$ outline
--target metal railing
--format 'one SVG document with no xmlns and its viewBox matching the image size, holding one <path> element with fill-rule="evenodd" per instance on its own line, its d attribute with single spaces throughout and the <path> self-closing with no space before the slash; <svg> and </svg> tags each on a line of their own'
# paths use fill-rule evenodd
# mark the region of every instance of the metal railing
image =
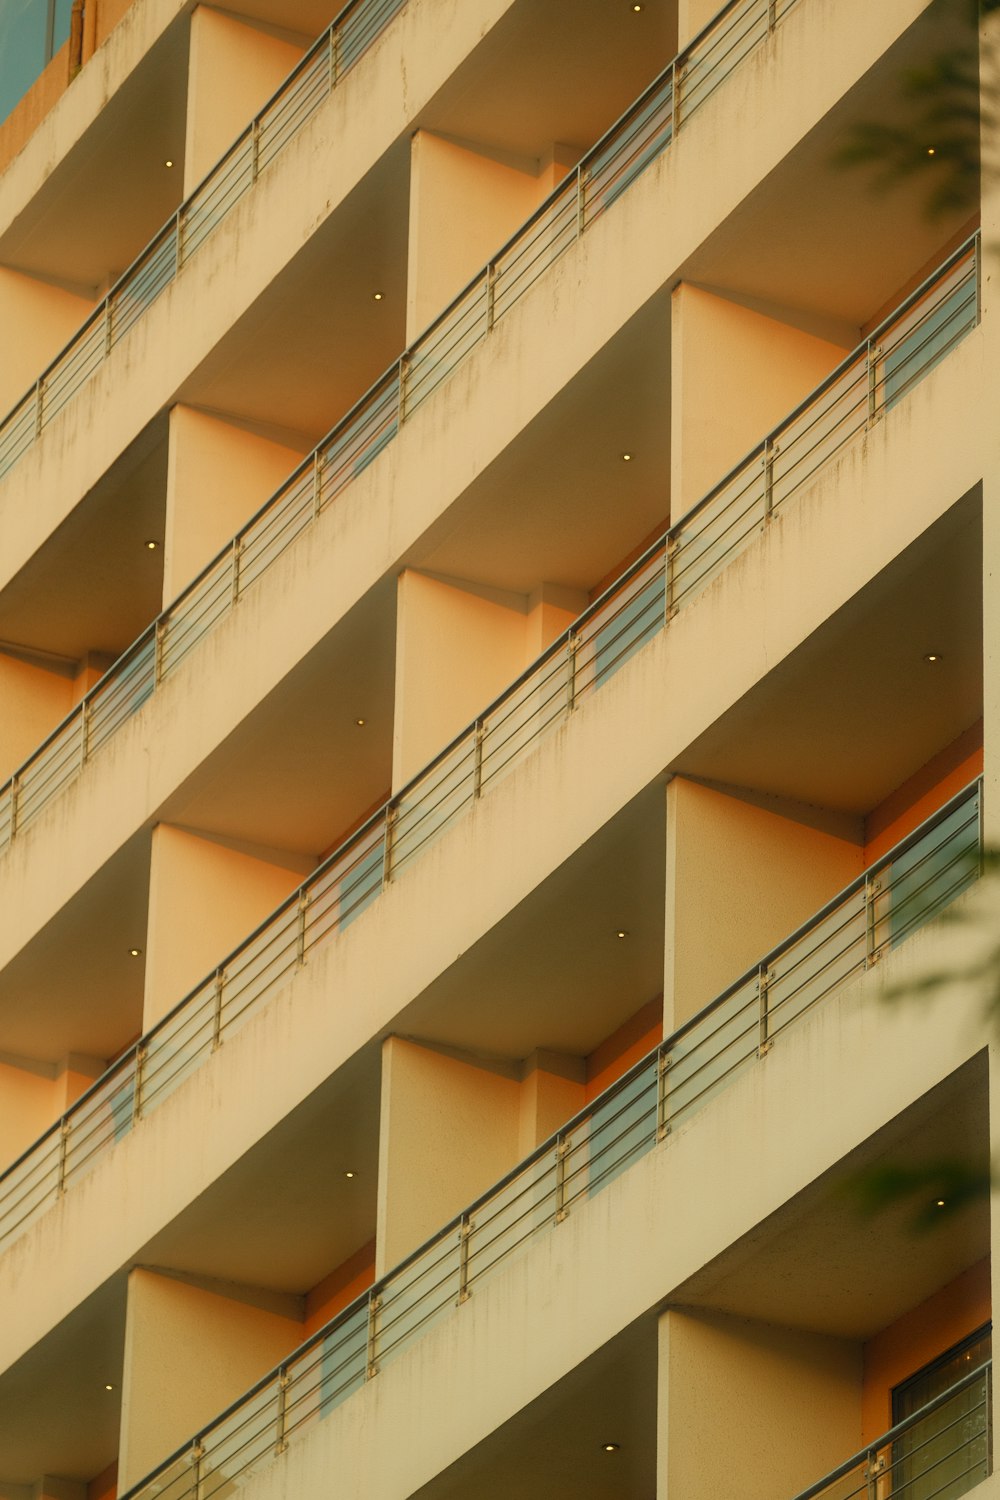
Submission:
<svg viewBox="0 0 1000 1500">
<path fill-rule="evenodd" d="M 478 1285 L 610 1183 L 767 1053 L 787 1029 L 852 976 L 860 974 L 938 913 L 979 876 L 981 866 L 980 783 L 976 782 L 950 801 L 696 1016 L 689 1020 L 448 1225 L 359 1298 L 124 1496 L 121 1500 L 208 1500 L 286 1448 L 468 1297 Z"/>
<path fill-rule="evenodd" d="M 972 1371 L 813 1486 L 797 1495 L 794 1500 L 890 1500 L 958 1500 L 992 1473 L 992 1363 L 991 1359 Z"/>
<path fill-rule="evenodd" d="M 289 980 L 313 948 L 342 930 L 450 824 L 504 777 L 543 736 L 561 723 L 701 591 L 815 471 L 817 449 L 827 458 L 873 422 L 973 325 L 978 314 L 976 240 L 963 248 L 775 431 L 742 464 L 620 577 L 564 634 L 425 769 L 395 795 L 319 867 L 258 929 L 126 1054 L 0 1180 L 0 1243 L 92 1164 L 93 1159 L 188 1077 L 236 1026 Z M 61 731 L 43 746 L 43 768 L 64 764 L 106 735 L 115 694 L 148 693 L 149 662 L 156 669 L 155 643 L 144 637 L 124 660 L 131 676 L 103 678 L 76 724 L 76 738 Z M 19 796 L 42 797 L 45 788 L 22 782 Z M 158 635 L 160 661 L 170 637 Z M 786 466 L 776 467 L 779 446 Z"/>
<path fill-rule="evenodd" d="M 93 753 L 135 713 L 195 645 L 234 609 L 239 600 L 355 476 L 368 466 L 430 391 L 451 373 L 541 272 L 668 143 L 671 137 L 670 103 L 681 80 L 698 79 L 701 89 L 713 75 L 704 59 L 715 59 L 716 70 L 757 37 L 747 18 L 758 14 L 762 0 L 729 6 L 706 32 L 656 81 L 436 323 L 395 363 L 243 528 L 122 656 L 0 790 L 0 853 L 82 769 Z M 654 633 L 657 590 L 666 595 L 668 617 L 697 594 L 809 479 L 848 442 L 869 429 L 979 321 L 979 242 L 976 234 L 794 412 L 646 554 L 641 567 L 649 569 L 640 633 Z M 571 655 L 581 648 L 567 638 L 563 644 Z"/>
<path fill-rule="evenodd" d="M 110 353 L 250 189 L 402 7 L 406 0 L 350 0 L 216 165 L 186 199 L 125 272 L 63 350 L 53 360 L 0 425 L 0 479 L 20 460 L 49 424 L 101 366 Z"/>
</svg>

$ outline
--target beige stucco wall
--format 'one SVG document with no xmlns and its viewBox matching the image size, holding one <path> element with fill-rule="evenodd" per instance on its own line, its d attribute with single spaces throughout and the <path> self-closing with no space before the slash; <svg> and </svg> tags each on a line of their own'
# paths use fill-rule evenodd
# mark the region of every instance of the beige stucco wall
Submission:
<svg viewBox="0 0 1000 1500">
<path fill-rule="evenodd" d="M 838 343 L 797 325 L 793 310 L 743 303 L 717 290 L 681 282 L 671 294 L 671 519 L 678 519 L 719 481 L 767 432 L 813 390 L 857 342 L 857 330 L 844 328 Z"/>
<path fill-rule="evenodd" d="M 675 776 L 667 787 L 667 852 L 664 1033 L 668 1033 L 711 1000 L 862 871 L 861 820 L 735 788 L 718 788 Z"/>
<path fill-rule="evenodd" d="M 76 332 L 95 305 L 95 300 L 76 291 L 38 279 L 6 266 L 0 266 L 0 324 L 4 332 L 4 355 L 0 367 L 0 413 L 5 415 L 32 387 L 44 369 Z"/>
<path fill-rule="evenodd" d="M 73 701 L 73 681 L 75 665 L 62 659 L 50 659 L 0 646 L 0 780 L 5 780 L 41 743 L 71 708 Z"/>
<path fill-rule="evenodd" d="M 376 1276 L 395 1265 L 511 1167 L 518 1158 L 520 1082 L 506 1070 L 392 1036 L 383 1043 L 379 1155 L 379 1191 L 376 1248 Z"/>
<path fill-rule="evenodd" d="M 198 5 L 191 14 L 185 147 L 184 192 L 186 196 L 223 155 L 262 105 L 268 100 L 306 50 L 303 45 L 243 18 L 208 5 Z"/>
<path fill-rule="evenodd" d="M 166 1012 L 294 889 L 312 866 L 312 860 L 282 851 L 253 848 L 177 826 L 159 823 L 152 833 L 143 1023 L 144 1031 Z"/>
<path fill-rule="evenodd" d="M 163 603 L 167 606 L 230 539 L 262 503 L 273 494 L 302 458 L 302 452 L 215 414 L 178 404 L 170 410 L 163 571 Z"/>
<path fill-rule="evenodd" d="M 678 1308 L 665 1311 L 658 1324 L 657 1500 L 709 1500 L 738 1491 L 741 1500 L 768 1500 L 796 1494 L 859 1448 L 861 1439 L 861 1349 L 851 1341 L 719 1314 Z"/>
<path fill-rule="evenodd" d="M 296 1299 L 233 1286 L 203 1285 L 138 1266 L 129 1275 L 122 1399 L 121 1448 L 119 1458 L 119 1492 L 126 1490 L 296 1346 L 302 1339 L 301 1308 Z"/>
</svg>

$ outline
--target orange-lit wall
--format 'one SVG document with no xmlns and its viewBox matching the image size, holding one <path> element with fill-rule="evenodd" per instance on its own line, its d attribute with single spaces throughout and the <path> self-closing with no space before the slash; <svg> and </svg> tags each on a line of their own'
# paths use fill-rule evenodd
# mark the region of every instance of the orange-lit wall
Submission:
<svg viewBox="0 0 1000 1500">
<path fill-rule="evenodd" d="M 662 996 L 657 996 L 638 1011 L 596 1048 L 586 1060 L 585 1100 L 590 1102 L 662 1041 Z"/>
<path fill-rule="evenodd" d="M 116 1461 L 89 1482 L 87 1488 L 87 1500 L 116 1500 L 118 1465 Z"/>
<path fill-rule="evenodd" d="M 375 1276 L 375 1241 L 373 1238 L 315 1286 L 306 1296 L 306 1314 L 304 1324 L 304 1336 L 307 1337 L 319 1329 L 372 1284 Z"/>
<path fill-rule="evenodd" d="M 879 857 L 910 832 L 952 796 L 983 771 L 983 723 L 981 719 L 928 762 L 869 813 L 865 821 L 864 840 L 865 844 L 864 861 L 866 866 Z"/>
<path fill-rule="evenodd" d="M 867 1445 L 891 1426 L 891 1393 L 893 1388 L 990 1320 L 991 1314 L 990 1261 L 987 1257 L 971 1267 L 924 1302 L 884 1329 L 865 1344 L 863 1353 L 862 1442 Z"/>
</svg>

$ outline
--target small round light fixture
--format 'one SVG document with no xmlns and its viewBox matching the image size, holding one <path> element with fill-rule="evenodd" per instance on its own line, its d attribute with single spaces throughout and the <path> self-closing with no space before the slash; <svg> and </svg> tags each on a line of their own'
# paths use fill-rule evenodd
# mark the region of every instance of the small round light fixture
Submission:
<svg viewBox="0 0 1000 1500">
<path fill-rule="evenodd" d="M 363 717 L 359 717 L 354 720 L 356 727 L 365 727 L 367 720 Z"/>
<path fill-rule="evenodd" d="M 641 3 L 633 3 L 632 9 L 634 13 L 640 13 L 643 7 Z"/>
<path fill-rule="evenodd" d="M 159 544 L 157 540 L 151 538 L 146 540 L 144 545 L 147 550 L 153 551 L 157 549 Z"/>
<path fill-rule="evenodd" d="M 167 169 L 174 167 L 174 159 L 166 159 L 164 164 Z"/>
<path fill-rule="evenodd" d="M 931 664 L 941 663 L 942 658 L 941 653 L 931 652 L 925 654 L 923 658 L 926 663 Z"/>
<path fill-rule="evenodd" d="M 355 1178 L 356 1174 L 353 1170 L 346 1170 L 343 1175 L 346 1179 L 351 1180 Z"/>
<path fill-rule="evenodd" d="M 614 1453 L 620 1450 L 620 1444 L 616 1442 L 606 1442 L 601 1444 L 602 1451 L 606 1453 Z"/>
<path fill-rule="evenodd" d="M 129 951 L 130 956 L 133 958 L 137 958 L 141 956 L 142 952 L 141 948 L 136 947 L 132 947 Z"/>
<path fill-rule="evenodd" d="M 927 156 L 932 157 L 936 155 L 936 148 L 932 147 L 927 147 Z"/>
<path fill-rule="evenodd" d="M 114 1388 L 112 1384 L 106 1382 L 104 1387 L 107 1392 L 111 1392 Z"/>
<path fill-rule="evenodd" d="M 943 1208 L 945 1205 L 945 1200 L 940 1199 L 935 1201 L 938 1208 Z"/>
<path fill-rule="evenodd" d="M 620 940 L 624 940 L 628 935 L 628 931 L 625 929 L 616 929 L 616 938 Z"/>
<path fill-rule="evenodd" d="M 622 455 L 622 460 L 625 462 L 630 462 L 633 456 L 631 452 L 624 452 Z"/>
<path fill-rule="evenodd" d="M 373 295 L 373 300 L 378 302 L 382 301 L 384 294 L 380 291 L 375 291 Z"/>
</svg>

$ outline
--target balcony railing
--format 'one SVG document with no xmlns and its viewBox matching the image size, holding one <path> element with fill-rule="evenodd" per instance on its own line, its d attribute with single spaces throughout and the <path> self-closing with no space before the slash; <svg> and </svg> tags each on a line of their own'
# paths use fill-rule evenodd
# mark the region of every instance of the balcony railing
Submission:
<svg viewBox="0 0 1000 1500">
<path fill-rule="evenodd" d="M 344 928 L 447 827 L 515 767 L 545 734 L 563 721 L 713 580 L 831 455 L 872 424 L 967 332 L 977 319 L 978 257 L 974 238 L 928 282 L 727 478 L 647 552 L 460 736 L 326 860 L 265 922 L 108 1071 L 0 1180 L 0 1242 L 92 1167 L 94 1159 L 183 1082 L 237 1026 L 290 979 L 315 948 Z M 92 736 L 104 735 L 106 721 L 93 709 L 82 722 Z"/>
<path fill-rule="evenodd" d="M 676 128 L 679 98 L 686 122 L 744 57 L 762 43 L 796 0 L 735 0 L 676 58 L 429 329 L 389 369 L 233 539 L 123 655 L 0 790 L 0 852 L 68 784 L 109 737 L 128 720 L 206 634 L 228 615 L 243 595 L 398 432 L 400 426 L 466 358 L 536 281 L 668 146 Z M 372 0 L 357 15 L 372 11 Z"/>
<path fill-rule="evenodd" d="M 955 797 L 718 997 L 662 1043 L 458 1217 L 355 1301 L 215 1420 L 124 1495 L 121 1500 L 206 1500 L 274 1458 L 448 1314 L 500 1268 L 619 1176 L 707 1102 L 748 1070 L 822 999 L 871 966 L 949 904 L 979 876 L 981 865 L 980 782 Z M 888 1466 L 896 1476 L 915 1474 L 917 1447 L 911 1442 L 906 1456 Z M 807 1495 L 845 1496 L 876 1491 L 828 1488 L 826 1481 Z M 891 1493 L 919 1500 L 933 1490 L 896 1488 Z M 896 1441 L 926 1414 L 927 1408 L 888 1436 Z M 863 1455 L 830 1478 L 832 1483 L 852 1472 Z M 961 1439 L 971 1456 L 973 1435 Z"/>
<path fill-rule="evenodd" d="M 0 480 L 33 445 L 46 427 L 93 376 L 113 350 L 250 189 L 402 7 L 406 0 L 350 0 L 226 153 L 129 267 L 65 348 L 54 359 L 0 425 Z"/>
<path fill-rule="evenodd" d="M 987 1361 L 817 1483 L 799 1494 L 794 1500 L 894 1500 L 959 1500 L 992 1473 L 992 1361 Z"/>
<path fill-rule="evenodd" d="M 980 313 L 980 260 L 978 231 L 697 505 L 667 532 L 477 723 L 420 778 L 437 777 L 434 800 L 444 821 L 499 773 L 517 754 L 695 597 L 769 524 L 775 514 L 850 442 L 868 432 L 978 324 Z M 206 633 L 228 616 L 240 598 L 396 432 L 400 415 L 399 386 L 377 387 L 184 592 L 124 654 L 0 790 L 0 854 L 82 770 L 89 760 L 136 712 Z M 431 826 L 427 809 L 414 815 L 415 782 L 385 813 L 386 822 L 398 811 L 404 852 L 420 845 Z M 394 370 L 394 379 L 421 366 L 405 359 Z"/>
</svg>

